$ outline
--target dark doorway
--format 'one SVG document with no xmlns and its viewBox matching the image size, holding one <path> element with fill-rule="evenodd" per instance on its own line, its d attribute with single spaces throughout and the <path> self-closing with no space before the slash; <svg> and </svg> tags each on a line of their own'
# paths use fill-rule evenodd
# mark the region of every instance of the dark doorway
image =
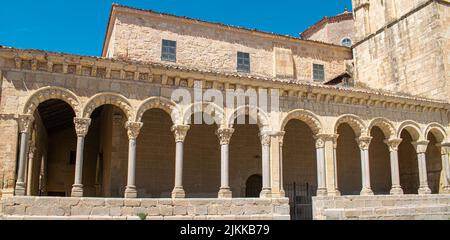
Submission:
<svg viewBox="0 0 450 240">
<path fill-rule="evenodd" d="M 284 190 L 285 188 L 286 195 L 289 199 L 291 220 L 313 220 L 312 207 L 312 197 L 316 195 L 317 187 L 318 186 L 307 183 L 298 183 L 294 182 L 290 183 L 284 185 Z"/>
<path fill-rule="evenodd" d="M 262 190 L 262 176 L 257 174 L 249 177 L 246 182 L 246 197 L 251 198 L 255 198 L 259 197 L 260 193 Z"/>
</svg>

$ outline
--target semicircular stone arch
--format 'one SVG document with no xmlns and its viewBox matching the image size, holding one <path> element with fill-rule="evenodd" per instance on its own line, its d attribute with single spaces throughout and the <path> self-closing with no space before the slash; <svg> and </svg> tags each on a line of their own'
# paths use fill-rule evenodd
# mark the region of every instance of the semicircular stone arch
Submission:
<svg viewBox="0 0 450 240">
<path fill-rule="evenodd" d="M 75 112 L 75 116 L 81 116 L 81 104 L 78 98 L 74 93 L 69 90 L 63 88 L 57 87 L 45 87 L 40 89 L 39 89 L 30 96 L 27 100 L 23 108 L 23 114 L 33 114 L 39 105 L 41 103 L 51 99 L 60 100 L 65 102 L 72 107 L 73 111 Z"/>
<path fill-rule="evenodd" d="M 432 133 L 436 139 L 438 143 L 440 143 L 445 142 L 448 138 L 447 139 L 447 134 L 445 129 L 441 124 L 437 123 L 430 123 L 426 128 L 425 132 L 424 133 L 424 137 L 428 137 L 429 133 Z"/>
<path fill-rule="evenodd" d="M 227 122 L 226 122 L 229 128 L 233 128 L 234 122 L 234 121 L 240 114 L 249 115 L 250 111 L 250 109 L 258 111 L 257 112 L 257 123 L 259 128 L 261 132 L 270 131 L 272 130 L 270 119 L 267 113 L 257 107 L 251 106 L 245 105 L 247 106 L 241 106 L 237 108 L 229 114 L 227 118 Z"/>
<path fill-rule="evenodd" d="M 385 138 L 389 139 L 394 138 L 396 137 L 396 133 L 395 128 L 392 122 L 385 118 L 376 118 L 371 121 L 368 128 L 369 135 L 373 127 L 378 127 L 383 133 L 385 137 Z"/>
<path fill-rule="evenodd" d="M 136 112 L 135 122 L 141 122 L 144 115 L 148 110 L 155 109 L 160 109 L 167 113 L 171 117 L 173 125 L 174 124 L 182 124 L 182 116 L 181 111 L 175 102 L 172 101 L 168 99 L 161 97 L 150 97 L 142 102 L 138 108 Z"/>
<path fill-rule="evenodd" d="M 198 113 L 197 108 L 201 108 L 200 112 L 205 113 L 209 115 L 214 119 L 215 123 L 219 127 L 226 127 L 225 117 L 225 113 L 223 109 L 216 104 L 214 103 L 210 103 L 206 102 L 204 103 L 198 102 L 200 103 L 196 103 L 192 104 L 188 107 L 186 109 L 183 114 L 183 124 L 187 125 L 189 124 L 189 120 L 193 114 Z"/>
<path fill-rule="evenodd" d="M 334 125 L 334 133 L 337 133 L 340 125 L 345 123 L 349 125 L 353 130 L 355 134 L 357 137 L 361 136 L 365 136 L 368 134 L 366 125 L 362 119 L 355 115 L 347 114 L 349 115 L 344 115 L 338 118 L 336 121 Z"/>
<path fill-rule="evenodd" d="M 123 96 L 119 94 L 115 93 L 99 93 L 90 98 L 86 103 L 83 109 L 83 117 L 88 118 L 90 118 L 91 115 L 94 110 L 99 107 L 103 105 L 112 105 L 117 107 L 121 109 L 127 117 L 128 121 L 129 120 L 133 119 L 134 113 L 133 114 L 133 109 L 131 105 L 127 99 Z"/>
<path fill-rule="evenodd" d="M 301 109 L 297 109 L 299 110 L 294 110 L 288 113 L 286 117 L 283 120 L 281 126 L 280 131 L 284 131 L 285 128 L 289 121 L 294 119 L 299 120 L 303 122 L 309 126 L 313 133 L 314 134 L 316 135 L 322 132 L 322 124 L 318 117 L 316 115 L 309 111 Z"/>
<path fill-rule="evenodd" d="M 399 126 L 397 132 L 397 137 L 400 138 L 403 131 L 404 130 L 406 130 L 411 136 L 414 141 L 424 140 L 421 129 L 419 124 L 414 121 L 410 120 L 409 120 L 402 122 Z"/>
</svg>

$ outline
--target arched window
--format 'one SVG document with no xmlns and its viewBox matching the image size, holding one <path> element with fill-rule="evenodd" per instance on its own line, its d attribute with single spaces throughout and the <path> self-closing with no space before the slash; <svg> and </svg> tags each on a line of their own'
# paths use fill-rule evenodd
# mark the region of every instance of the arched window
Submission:
<svg viewBox="0 0 450 240">
<path fill-rule="evenodd" d="M 344 37 L 341 41 L 341 45 L 347 47 L 351 47 L 352 45 L 352 40 L 350 38 L 346 37 L 345 39 Z"/>
</svg>

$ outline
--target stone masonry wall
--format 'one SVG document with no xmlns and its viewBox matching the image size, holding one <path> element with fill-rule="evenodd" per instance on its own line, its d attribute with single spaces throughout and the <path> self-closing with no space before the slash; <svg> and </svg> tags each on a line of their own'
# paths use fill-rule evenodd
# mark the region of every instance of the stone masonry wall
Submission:
<svg viewBox="0 0 450 240">
<path fill-rule="evenodd" d="M 445 54 L 445 50 L 450 37 L 446 34 L 450 22 L 445 13 L 446 8 L 448 13 L 448 5 L 433 2 L 420 9 L 377 34 L 374 35 L 357 45 L 354 50 L 356 81 L 371 88 L 389 90 L 401 93 L 406 93 L 430 98 L 446 100 L 450 98 L 449 81 L 447 70 L 448 68 L 448 58 Z M 360 26 L 361 22 L 357 22 L 356 27 Z"/>
<path fill-rule="evenodd" d="M 450 220 L 450 195 L 403 195 L 397 196 L 386 195 L 382 196 L 351 196 L 329 197 L 313 197 L 313 216 L 315 220 Z"/>
<path fill-rule="evenodd" d="M 142 15 L 118 13 L 117 17 L 108 47 L 107 55 L 116 58 L 156 62 L 161 62 L 162 39 L 177 41 L 176 52 L 176 64 L 195 68 L 215 70 L 226 72 L 236 72 L 238 51 L 250 53 L 250 70 L 252 75 L 269 76 L 283 76 L 304 81 L 312 81 L 312 63 L 324 64 L 326 71 L 326 80 L 341 73 L 345 70 L 345 60 L 352 59 L 351 50 L 313 43 L 290 41 L 260 36 L 238 31 L 218 29 L 214 27 L 183 22 L 151 15 Z M 275 49 L 280 47 L 290 50 L 288 61 L 277 56 Z M 170 62 L 164 61 L 164 63 L 172 64 Z"/>
<path fill-rule="evenodd" d="M 138 214 L 147 214 L 147 220 L 259 220 L 290 220 L 288 198 L 276 199 L 181 199 L 177 200 L 167 199 L 131 199 L 109 198 L 81 198 L 47 197 L 9 197 L 1 199 L 1 211 L 4 215 L 0 219 L 67 219 L 139 219 Z"/>
<path fill-rule="evenodd" d="M 343 38 L 348 37 L 354 41 L 354 23 L 352 18 L 351 20 L 347 20 L 339 22 L 329 23 L 320 30 L 315 33 L 308 38 L 310 40 L 320 41 L 337 45 L 341 45 L 341 42 Z"/>
</svg>

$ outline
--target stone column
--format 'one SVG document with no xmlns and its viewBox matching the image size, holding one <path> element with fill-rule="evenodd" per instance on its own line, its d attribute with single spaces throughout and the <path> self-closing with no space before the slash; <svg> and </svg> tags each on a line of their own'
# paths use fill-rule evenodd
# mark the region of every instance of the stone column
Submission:
<svg viewBox="0 0 450 240">
<path fill-rule="evenodd" d="M 260 194 L 261 199 L 262 198 L 270 198 L 271 196 L 270 175 L 270 150 L 271 136 L 267 133 L 260 133 L 260 137 L 262 148 L 262 182 L 263 180 L 262 186 L 262 190 Z"/>
<path fill-rule="evenodd" d="M 234 131 L 234 129 L 230 128 L 221 128 L 216 131 L 216 133 L 219 139 L 221 148 L 221 184 L 220 189 L 218 194 L 218 198 L 232 198 L 232 192 L 229 185 L 229 145 L 231 137 Z"/>
<path fill-rule="evenodd" d="M 136 141 L 143 123 L 139 122 L 128 122 L 124 125 L 127 130 L 127 133 L 129 141 L 128 158 L 127 182 L 125 193 L 125 198 L 137 198 L 137 191 L 135 183 L 136 167 Z"/>
<path fill-rule="evenodd" d="M 403 193 L 400 182 L 399 164 L 398 157 L 398 149 L 400 142 L 401 144 L 402 139 L 391 139 L 389 140 L 385 140 L 385 142 L 389 148 L 390 153 L 390 157 L 391 177 L 392 187 L 390 193 L 392 195 L 402 195 Z"/>
<path fill-rule="evenodd" d="M 283 166 L 283 144 L 285 132 L 284 131 L 278 133 L 278 137 L 279 153 L 279 178 L 280 192 L 280 196 L 278 197 L 285 197 L 284 183 Z"/>
<path fill-rule="evenodd" d="M 28 144 L 28 140 L 31 129 L 34 119 L 32 115 L 20 115 L 18 119 L 18 123 L 20 135 L 20 147 L 19 158 L 17 178 L 15 189 L 15 195 L 20 196 L 24 196 L 26 191 L 25 186 L 25 172 L 26 160 Z"/>
<path fill-rule="evenodd" d="M 441 150 L 442 168 L 443 173 L 442 175 L 443 179 L 442 180 L 442 188 L 440 193 L 443 194 L 450 194 L 450 164 L 449 160 L 450 148 L 450 143 L 441 143 L 443 144 L 438 144 L 438 148 L 439 146 Z"/>
<path fill-rule="evenodd" d="M 372 137 L 364 136 L 365 137 L 360 137 L 356 139 L 358 143 L 360 150 L 361 165 L 362 177 L 362 189 L 360 195 L 372 195 L 374 194 L 372 190 L 371 191 L 370 177 L 369 156 L 369 147 Z"/>
<path fill-rule="evenodd" d="M 316 137 L 315 135 L 316 145 L 316 149 L 317 181 L 318 185 L 317 192 L 317 196 L 327 196 L 326 176 L 325 161 L 325 141 L 327 137 L 327 135 L 317 135 Z"/>
<path fill-rule="evenodd" d="M 83 169 L 84 146 L 85 136 L 87 135 L 91 120 L 90 118 L 74 118 L 75 129 L 77 136 L 77 149 L 76 153 L 75 174 L 75 178 L 73 186 L 72 184 L 71 197 L 83 197 L 82 171 Z"/>
<path fill-rule="evenodd" d="M 176 149 L 175 170 L 175 184 L 174 188 L 172 192 L 172 198 L 184 198 L 185 196 L 185 192 L 183 188 L 182 177 L 183 179 L 182 173 L 183 175 L 183 144 L 188 131 L 190 127 L 191 126 L 185 125 L 174 125 L 172 128 L 172 132 L 174 133 L 176 145 Z"/>
<path fill-rule="evenodd" d="M 328 196 L 341 196 L 340 192 L 338 189 L 337 163 L 336 153 L 338 134 L 320 134 L 324 141 L 324 149 L 325 169 L 326 187 Z"/>
<path fill-rule="evenodd" d="M 426 140 L 422 140 L 424 141 L 413 142 L 413 146 L 414 146 L 416 150 L 418 163 L 419 177 L 419 182 L 420 186 L 419 187 L 418 192 L 420 195 L 431 194 L 431 190 L 428 185 L 427 175 L 426 158 L 426 150 L 429 143 L 430 142 Z"/>
</svg>

